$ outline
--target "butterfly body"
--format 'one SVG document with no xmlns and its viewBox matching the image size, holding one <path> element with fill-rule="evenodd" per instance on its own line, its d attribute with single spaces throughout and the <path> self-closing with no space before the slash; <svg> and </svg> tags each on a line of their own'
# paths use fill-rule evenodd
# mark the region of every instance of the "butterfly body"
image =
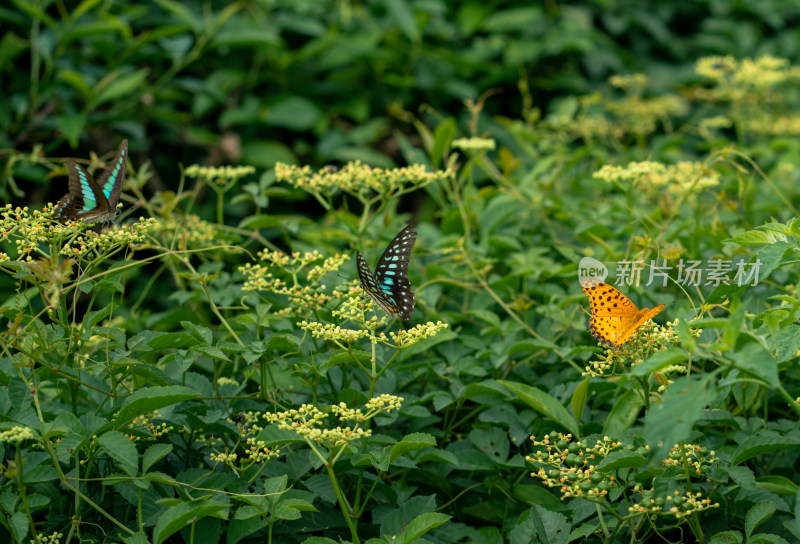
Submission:
<svg viewBox="0 0 800 544">
<path fill-rule="evenodd" d="M 404 320 L 409 319 L 415 305 L 415 300 L 407 274 L 410 254 L 416 239 L 417 233 L 414 225 L 408 225 L 394 238 L 382 255 L 373 274 L 367 262 L 360 252 L 356 253 L 359 278 L 363 289 L 386 313 Z"/>
<path fill-rule="evenodd" d="M 122 140 L 116 155 L 109 167 L 105 169 L 97 181 L 82 167 L 71 159 L 67 160 L 69 175 L 68 187 L 70 191 L 54 206 L 53 217 L 57 220 L 63 222 L 69 221 L 100 222 L 104 223 L 112 221 L 116 218 L 118 212 L 117 207 L 127 164 L 128 150 L 127 140 Z"/>
<path fill-rule="evenodd" d="M 620 347 L 629 341 L 642 325 L 657 315 L 666 306 L 662 304 L 651 309 L 647 308 L 638 309 L 627 297 L 614 287 L 601 281 L 589 278 L 581 281 L 582 290 L 589 297 L 592 315 L 590 321 L 590 332 L 599 341 L 609 347 Z"/>
</svg>

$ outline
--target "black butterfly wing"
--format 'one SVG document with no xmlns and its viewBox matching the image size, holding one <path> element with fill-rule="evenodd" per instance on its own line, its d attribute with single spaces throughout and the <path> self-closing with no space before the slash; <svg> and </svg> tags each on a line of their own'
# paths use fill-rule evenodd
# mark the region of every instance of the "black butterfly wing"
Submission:
<svg viewBox="0 0 800 544">
<path fill-rule="evenodd" d="M 379 286 L 367 262 L 358 250 L 356 255 L 358 272 L 361 285 L 365 292 L 386 312 L 391 315 L 397 315 L 397 306 L 387 296 Z"/>
<path fill-rule="evenodd" d="M 69 175 L 68 186 L 69 192 L 59 200 L 54 209 L 54 217 L 60 221 L 64 221 L 81 219 L 98 208 L 98 195 L 103 196 L 92 176 L 72 159 L 67 159 L 67 163 Z"/>
<path fill-rule="evenodd" d="M 108 168 L 105 169 L 97 181 L 97 185 L 102 193 L 107 202 L 108 206 L 111 211 L 115 211 L 120 198 L 121 188 L 124 180 L 127 163 L 128 151 L 128 142 L 126 138 L 120 144 L 115 157 Z"/>
<path fill-rule="evenodd" d="M 417 236 L 415 225 L 408 225 L 395 237 L 384 252 L 379 261 L 374 274 L 370 272 L 369 267 L 365 260 L 357 253 L 358 268 L 362 286 L 369 295 L 389 314 L 404 320 L 409 319 L 415 305 L 414 294 L 411 289 L 411 285 L 407 277 L 410 255 Z"/>
<path fill-rule="evenodd" d="M 63 197 L 54 208 L 54 217 L 60 221 L 75 220 L 79 219 L 86 222 L 108 221 L 114 219 L 117 213 L 116 206 L 118 202 L 127 162 L 128 148 L 127 140 L 123 140 L 111 165 L 104 170 L 98 182 L 83 168 L 71 159 L 67 160 L 69 175 L 69 193 Z"/>
</svg>

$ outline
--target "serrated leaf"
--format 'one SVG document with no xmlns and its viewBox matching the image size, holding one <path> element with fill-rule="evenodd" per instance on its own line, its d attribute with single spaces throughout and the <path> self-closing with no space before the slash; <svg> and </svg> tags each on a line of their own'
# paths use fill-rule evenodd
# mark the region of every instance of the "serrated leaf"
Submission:
<svg viewBox="0 0 800 544">
<path fill-rule="evenodd" d="M 573 393 L 571 401 L 571 407 L 577 423 L 580 425 L 582 414 L 588 394 L 588 388 L 590 379 L 588 376 L 580 382 Z"/>
<path fill-rule="evenodd" d="M 153 532 L 153 542 L 156 544 L 161 544 L 172 535 L 182 529 L 190 523 L 198 521 L 203 518 L 211 516 L 216 517 L 221 519 L 225 519 L 224 511 L 230 507 L 226 504 L 215 503 L 207 500 L 205 501 L 197 501 L 190 503 L 183 503 L 170 507 L 159 517 Z"/>
<path fill-rule="evenodd" d="M 656 352 L 643 362 L 633 367 L 629 373 L 633 376 L 647 376 L 664 368 L 687 360 L 687 354 L 682 350 L 676 347 L 672 347 L 665 350 Z"/>
<path fill-rule="evenodd" d="M 173 446 L 169 444 L 156 444 L 150 447 L 144 452 L 142 463 L 142 472 L 146 473 L 153 464 L 167 455 L 173 450 Z"/>
<path fill-rule="evenodd" d="M 597 470 L 601 472 L 610 472 L 625 468 L 639 468 L 647 465 L 647 458 L 637 453 L 624 450 L 610 452 L 597 466 Z"/>
<path fill-rule="evenodd" d="M 560 402 L 548 394 L 534 387 L 524 384 L 500 380 L 501 383 L 522 401 L 530 406 L 535 410 L 552 419 L 575 436 L 579 438 L 581 435 L 576 421 L 574 418 Z"/>
<path fill-rule="evenodd" d="M 743 535 L 737 531 L 730 530 L 718 533 L 709 540 L 709 544 L 741 544 L 743 541 Z"/>
<path fill-rule="evenodd" d="M 745 520 L 745 534 L 747 539 L 749 540 L 755 529 L 771 517 L 777 509 L 775 503 L 768 501 L 762 501 L 752 506 L 747 512 Z"/>
<path fill-rule="evenodd" d="M 136 447 L 130 438 L 117 431 L 108 431 L 97 437 L 96 441 L 111 458 L 115 460 L 124 471 L 130 476 L 135 476 L 138 471 L 138 453 Z"/>
<path fill-rule="evenodd" d="M 228 357 L 223 351 L 218 348 L 214 346 L 204 345 L 198 345 L 191 348 L 191 352 L 192 351 L 205 355 L 213 359 L 224 361 L 231 361 Z"/>
<path fill-rule="evenodd" d="M 158 351 L 171 348 L 178 349 L 188 348 L 200 344 L 201 340 L 188 333 L 180 332 L 173 332 L 171 333 L 159 333 L 148 341 L 147 345 L 154 350 Z"/>
<path fill-rule="evenodd" d="M 391 447 L 390 461 L 393 461 L 400 456 L 409 452 L 430 447 L 436 447 L 436 439 L 432 435 L 421 433 L 414 433 L 404 437 L 400 442 L 398 442 Z"/>
<path fill-rule="evenodd" d="M 653 446 L 653 459 L 664 458 L 668 452 L 675 444 L 689 439 L 694 424 L 703 414 L 705 407 L 715 400 L 717 393 L 714 374 L 703 376 L 694 375 L 677 378 L 667 389 L 661 403 L 652 405 L 645 418 L 645 438 L 648 444 Z"/>
<path fill-rule="evenodd" d="M 150 387 L 139 389 L 129 396 L 119 411 L 113 424 L 118 428 L 130 421 L 136 416 L 192 399 L 200 395 L 198 392 L 183 386 L 168 386 L 164 387 Z"/>
<path fill-rule="evenodd" d="M 782 451 L 800 446 L 800 440 L 795 438 L 779 436 L 769 436 L 757 435 L 746 438 L 737 448 L 734 452 L 731 458 L 731 464 L 735 466 L 740 464 L 758 455 L 765 453 L 776 451 Z"/>
<path fill-rule="evenodd" d="M 403 544 L 409 544 L 433 529 L 442 525 L 451 519 L 451 516 L 439 513 L 424 513 L 411 520 L 403 534 Z"/>
</svg>

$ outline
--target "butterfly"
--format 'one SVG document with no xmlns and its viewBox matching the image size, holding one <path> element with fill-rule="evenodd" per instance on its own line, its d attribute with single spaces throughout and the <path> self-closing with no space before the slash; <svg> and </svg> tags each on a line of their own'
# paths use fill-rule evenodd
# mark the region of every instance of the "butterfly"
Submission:
<svg viewBox="0 0 800 544">
<path fill-rule="evenodd" d="M 380 307 L 390 315 L 397 317 L 403 320 L 408 320 L 415 306 L 415 300 L 407 274 L 410 254 L 417 235 L 415 225 L 408 225 L 394 238 L 382 255 L 373 274 L 367 262 L 359 252 L 356 253 L 359 278 L 363 289 Z"/>
<path fill-rule="evenodd" d="M 65 196 L 61 198 L 54 208 L 53 217 L 60 222 L 79 220 L 85 222 L 100 222 L 105 223 L 114 220 L 118 213 L 117 206 L 126 169 L 128 153 L 128 144 L 127 139 L 122 141 L 112 162 L 103 172 L 97 181 L 82 167 L 71 159 L 67 160 L 69 175 L 68 187 L 69 191 Z"/>
<path fill-rule="evenodd" d="M 581 281 L 582 290 L 589 297 L 591 307 L 590 332 L 599 341 L 609 347 L 621 347 L 638 331 L 640 327 L 659 313 L 666 306 L 662 304 L 653 308 L 644 308 L 640 310 L 622 293 L 613 286 L 595 279 L 588 278 Z"/>
</svg>

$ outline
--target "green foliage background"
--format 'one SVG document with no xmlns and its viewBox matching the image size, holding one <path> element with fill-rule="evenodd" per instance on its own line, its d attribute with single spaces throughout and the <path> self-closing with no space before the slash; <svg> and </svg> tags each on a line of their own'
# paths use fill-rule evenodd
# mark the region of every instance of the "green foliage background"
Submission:
<svg viewBox="0 0 800 544">
<path fill-rule="evenodd" d="M 13 2 L 0 8 L 0 153 L 3 201 L 37 208 L 65 192 L 63 157 L 86 159 L 95 172 L 124 136 L 132 149 L 124 201 L 135 217 L 118 230 L 58 225 L 39 212 L 8 207 L 0 220 L 3 331 L 0 335 L 0 539 L 18 542 L 60 540 L 147 542 L 404 542 L 791 542 L 800 539 L 798 499 L 798 311 L 798 66 L 797 9 L 792 2 L 702 2 L 506 3 L 385 0 L 368 2 Z M 587 303 L 575 280 L 579 261 L 587 255 L 602 261 L 723 260 L 762 264 L 759 285 L 681 286 L 674 268 L 668 285 L 623 289 L 640 307 L 666 303 L 657 326 L 619 351 L 606 352 L 587 334 Z M 373 265 L 391 238 L 409 221 L 420 231 L 408 274 L 418 298 L 412 322 L 378 321 L 360 298 L 352 255 L 359 248 Z M 256 172 L 181 168 L 191 163 L 252 165 Z M 313 176 L 276 163 L 311 164 Z M 363 412 L 343 419 L 339 404 Z M 431 176 L 398 167 L 418 164 Z"/>
</svg>

